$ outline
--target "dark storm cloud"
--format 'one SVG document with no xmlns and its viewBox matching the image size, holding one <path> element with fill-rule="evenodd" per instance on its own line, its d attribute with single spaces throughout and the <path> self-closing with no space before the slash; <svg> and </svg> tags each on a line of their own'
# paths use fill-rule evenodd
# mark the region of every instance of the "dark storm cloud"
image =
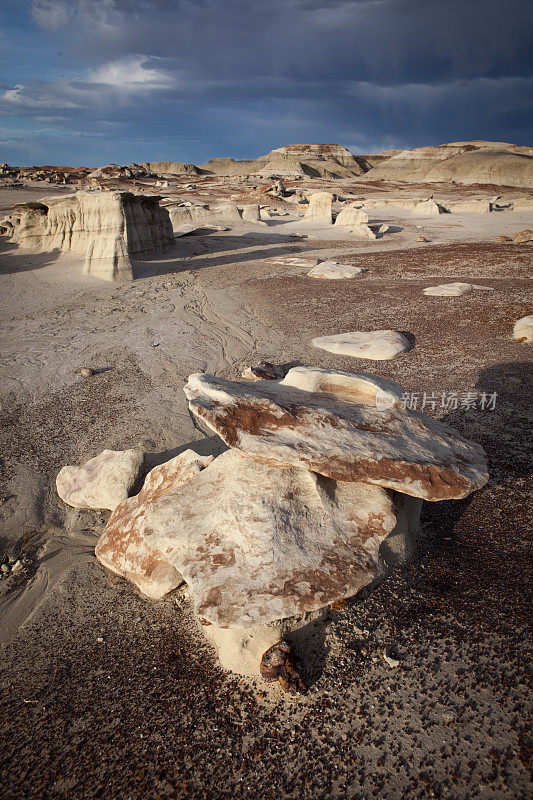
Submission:
<svg viewBox="0 0 533 800">
<path fill-rule="evenodd" d="M 94 146 L 104 159 L 118 148 L 105 125 L 121 138 L 122 152 L 137 158 L 173 157 L 199 160 L 215 155 L 253 156 L 290 141 L 332 141 L 365 150 L 397 145 L 410 146 L 454 139 L 481 138 L 528 141 L 532 119 L 533 41 L 533 7 L 529 0 L 508 0 L 504 5 L 493 0 L 352 0 L 342 1 L 306 0 L 87 0 L 35 0 L 25 8 L 35 36 L 60 46 L 61 66 L 53 57 L 37 71 L 15 76 L 3 93 L 0 108 L 3 115 L 40 124 L 43 118 L 54 119 L 55 130 L 84 131 L 89 124 L 99 136 Z"/>
</svg>

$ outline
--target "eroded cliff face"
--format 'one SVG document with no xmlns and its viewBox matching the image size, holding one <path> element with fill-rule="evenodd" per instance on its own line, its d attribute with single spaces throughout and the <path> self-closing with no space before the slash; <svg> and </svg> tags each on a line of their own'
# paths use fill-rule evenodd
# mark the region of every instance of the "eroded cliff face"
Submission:
<svg viewBox="0 0 533 800">
<path fill-rule="evenodd" d="M 533 148 L 504 143 L 473 141 L 453 143 L 431 147 L 425 147 L 395 152 L 391 157 L 375 161 L 375 165 L 367 174 L 370 180 L 382 179 L 394 181 L 437 182 L 452 180 L 466 184 L 478 183 L 524 187 L 533 186 Z M 368 157 L 371 164 L 373 158 L 379 158 L 380 154 Z"/>
<path fill-rule="evenodd" d="M 160 196 L 141 196 L 126 192 L 78 192 L 72 195 L 50 198 L 40 202 L 20 204 L 1 224 L 12 240 L 21 246 L 37 251 L 54 251 L 78 253 L 85 257 L 84 272 L 108 281 L 133 279 L 130 255 L 138 253 L 164 250 L 173 243 L 173 233 L 168 211 L 159 205 Z"/>
</svg>

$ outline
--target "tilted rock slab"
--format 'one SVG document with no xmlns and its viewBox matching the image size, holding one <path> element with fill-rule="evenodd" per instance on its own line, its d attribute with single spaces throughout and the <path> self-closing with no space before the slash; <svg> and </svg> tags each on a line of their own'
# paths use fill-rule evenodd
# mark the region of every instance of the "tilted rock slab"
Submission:
<svg viewBox="0 0 533 800">
<path fill-rule="evenodd" d="M 115 451 L 106 449 L 99 455 L 79 467 L 70 465 L 63 467 L 57 476 L 56 485 L 58 495 L 66 503 L 75 508 L 107 509 L 112 511 L 127 498 L 137 478 L 144 459 L 144 454 L 138 450 Z"/>
<path fill-rule="evenodd" d="M 328 279 L 344 279 L 351 278 L 362 275 L 365 271 L 361 268 L 352 265 L 340 264 L 334 260 L 321 262 L 306 274 L 310 277 Z"/>
<path fill-rule="evenodd" d="M 145 514 L 153 501 L 168 494 L 197 475 L 213 460 L 213 456 L 199 456 L 193 450 L 188 450 L 150 471 L 139 494 L 120 503 L 115 509 L 99 541 L 95 551 L 96 557 L 104 566 L 135 584 L 142 593 L 153 599 L 160 599 L 183 582 L 183 578 L 173 565 L 146 541 L 141 535 L 140 526 Z"/>
<path fill-rule="evenodd" d="M 17 204 L 15 212 L 1 223 L 7 227 L 12 240 L 21 246 L 40 251 L 54 251 L 78 253 L 85 257 L 83 272 L 108 281 L 133 278 L 130 254 L 164 250 L 173 244 L 173 234 L 168 212 L 159 205 L 160 196 L 135 195 L 128 192 L 80 192 L 70 195 L 46 198 L 36 203 Z"/>
<path fill-rule="evenodd" d="M 328 336 L 312 338 L 313 346 L 333 353 L 374 360 L 390 360 L 409 349 L 410 344 L 406 337 L 397 331 L 389 330 L 381 330 L 366 332 L 349 332 Z"/>
<path fill-rule="evenodd" d="M 321 608 L 337 599 L 349 596 L 371 581 L 377 571 L 379 545 L 397 524 L 392 494 L 381 487 L 354 482 L 336 482 L 299 468 L 271 468 L 230 450 L 215 459 L 205 470 L 183 485 L 150 502 L 137 526 L 142 537 L 184 577 L 194 598 L 197 614 L 220 627 L 247 627 Z"/>
<path fill-rule="evenodd" d="M 484 450 L 478 445 L 467 441 L 451 428 L 422 414 L 395 407 L 379 409 L 375 400 L 378 390 L 369 387 L 365 390 L 357 387 L 365 384 L 365 374 L 355 374 L 352 388 L 344 372 L 341 396 L 336 396 L 334 373 L 320 378 L 320 385 L 328 387 L 327 392 L 309 392 L 291 386 L 291 369 L 283 382 L 259 381 L 247 384 L 224 380 L 205 374 L 191 375 L 184 389 L 192 413 L 214 431 L 230 446 L 252 459 L 276 468 L 301 467 L 340 481 L 364 482 L 394 489 L 405 494 L 433 501 L 464 497 L 485 484 L 488 476 Z"/>
<path fill-rule="evenodd" d="M 471 291 L 472 289 L 490 291 L 494 291 L 493 287 L 484 286 L 461 282 L 454 282 L 452 283 L 439 285 L 432 287 L 428 287 L 423 290 L 424 295 L 429 296 L 461 296 Z"/>
</svg>

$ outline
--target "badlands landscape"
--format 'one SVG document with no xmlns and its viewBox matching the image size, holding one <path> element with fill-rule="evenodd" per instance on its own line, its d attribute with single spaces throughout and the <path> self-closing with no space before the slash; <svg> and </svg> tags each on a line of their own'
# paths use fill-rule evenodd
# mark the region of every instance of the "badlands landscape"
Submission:
<svg viewBox="0 0 533 800">
<path fill-rule="evenodd" d="M 214 159 L 201 165 L 164 161 L 128 165 L 0 167 L 1 391 L 1 547 L 3 796 L 7 798 L 186 798 L 527 798 L 531 794 L 530 681 L 530 471 L 533 209 L 533 147 L 476 141 L 356 156 L 338 144 L 285 145 L 256 160 Z"/>
</svg>

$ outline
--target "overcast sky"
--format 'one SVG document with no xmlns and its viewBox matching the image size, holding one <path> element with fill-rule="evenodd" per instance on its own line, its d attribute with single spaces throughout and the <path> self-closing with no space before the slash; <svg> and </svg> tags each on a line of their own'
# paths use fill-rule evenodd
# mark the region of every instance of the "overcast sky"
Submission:
<svg viewBox="0 0 533 800">
<path fill-rule="evenodd" d="M 357 154 L 477 138 L 533 145 L 533 0 L 217 0 L 0 0 L 0 160 L 20 165 L 37 164 L 95 165 L 166 159 L 201 163 L 212 157 L 254 158 L 284 144 L 310 142 L 340 143 Z"/>
</svg>

